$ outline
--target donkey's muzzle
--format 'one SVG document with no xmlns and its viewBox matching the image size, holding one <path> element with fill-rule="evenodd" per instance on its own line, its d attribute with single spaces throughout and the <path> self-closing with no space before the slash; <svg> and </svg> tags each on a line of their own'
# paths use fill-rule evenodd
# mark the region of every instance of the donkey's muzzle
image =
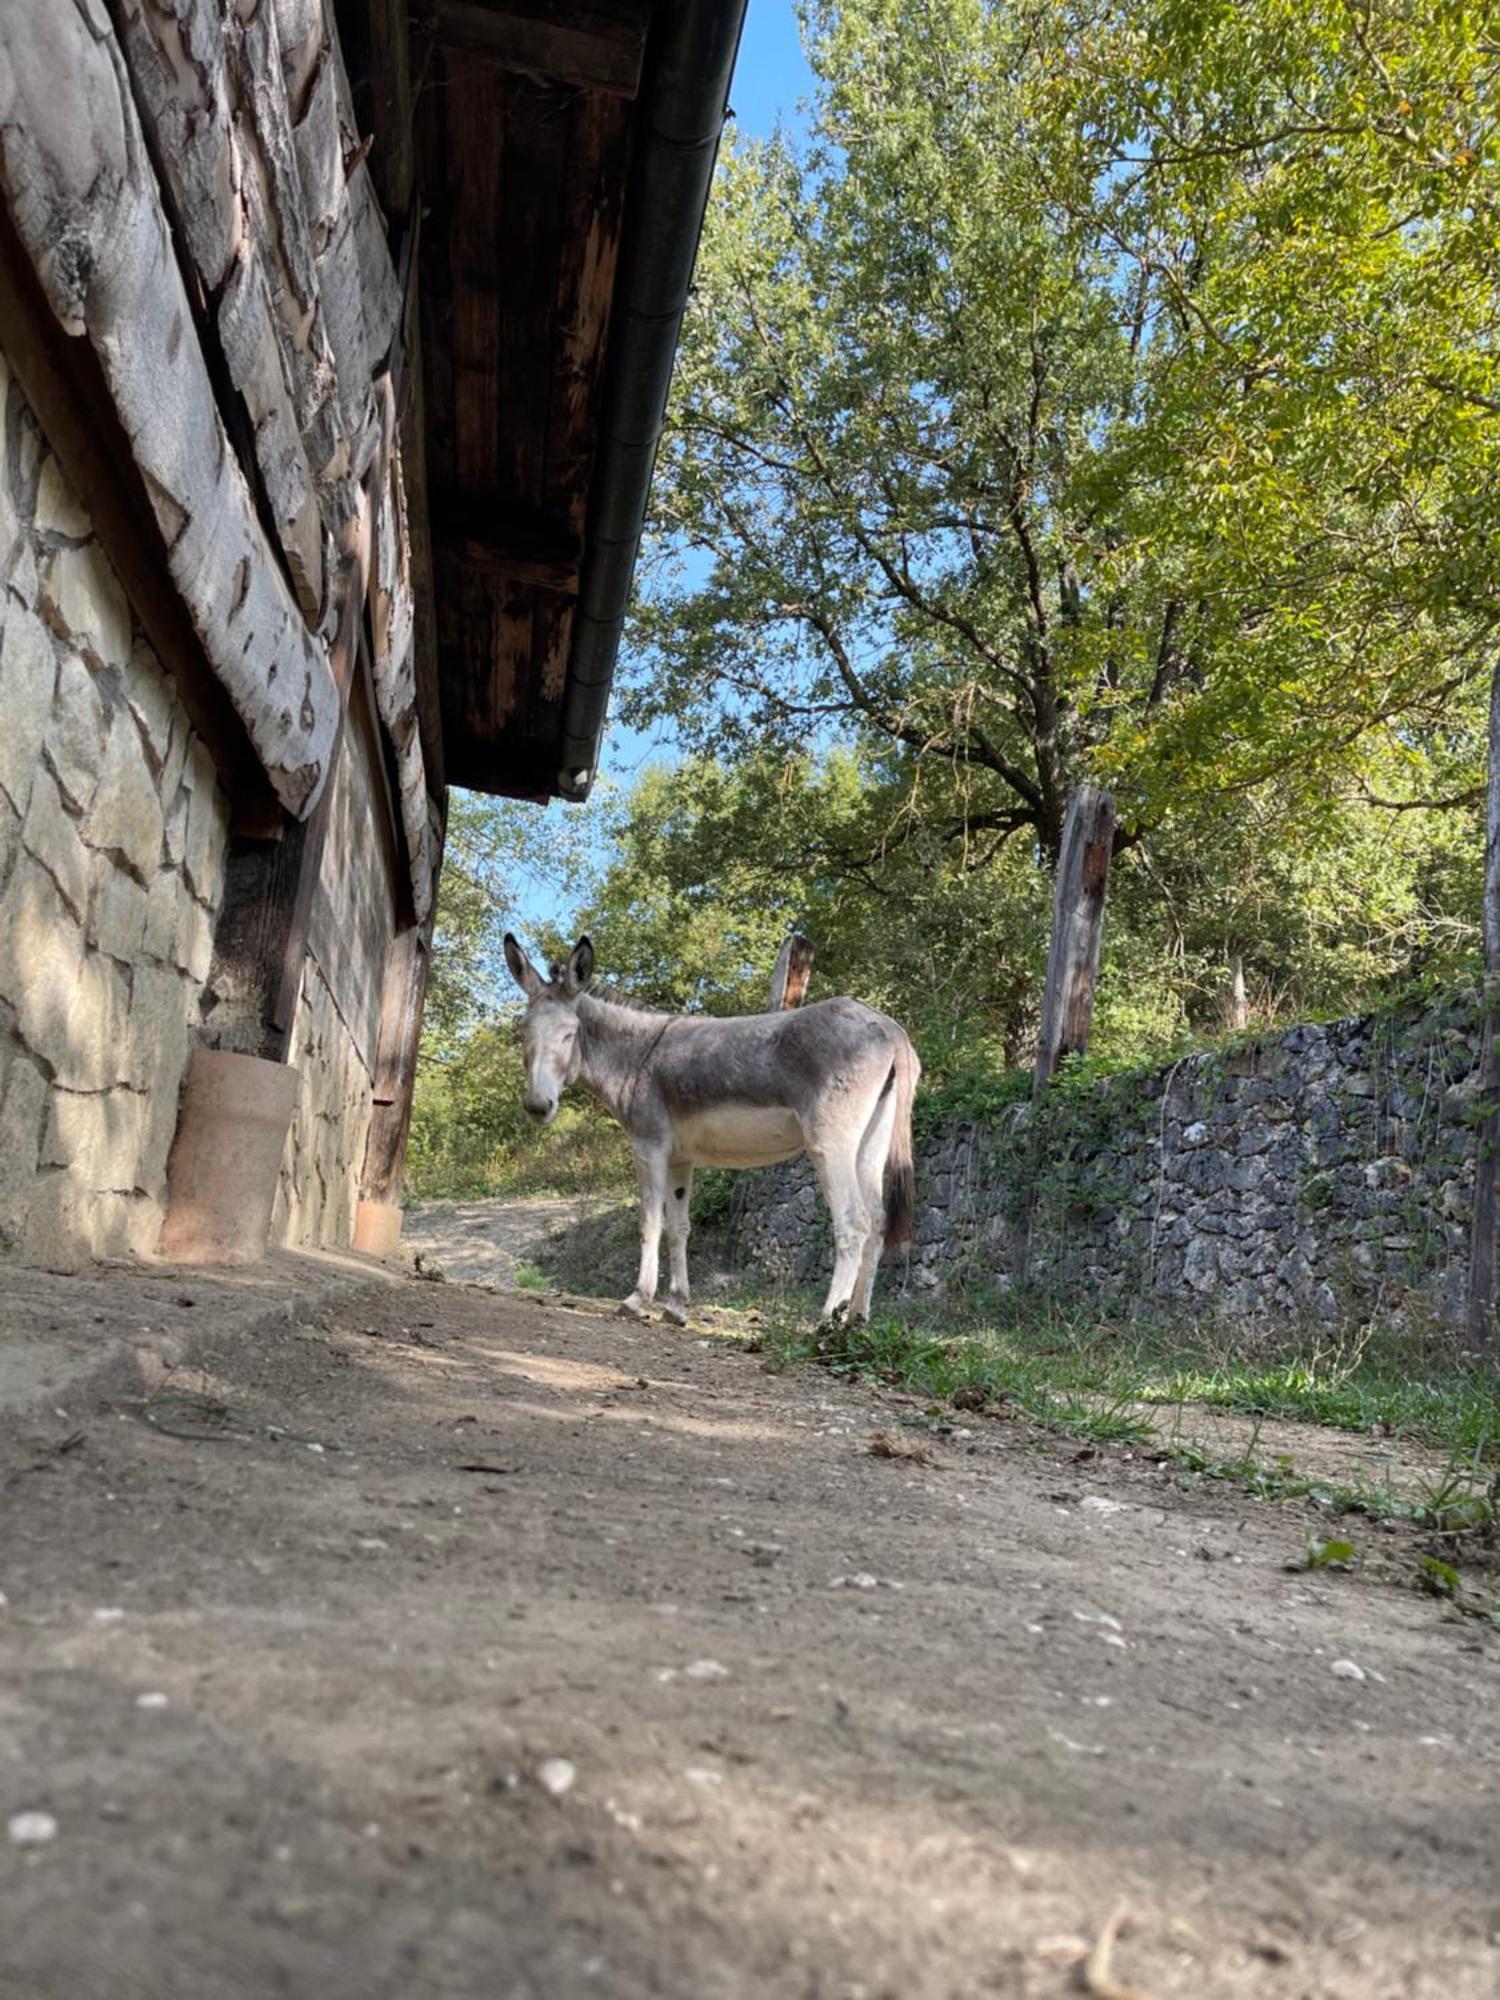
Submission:
<svg viewBox="0 0 1500 2000">
<path fill-rule="evenodd" d="M 557 1107 L 556 1100 L 545 1098 L 528 1093 L 523 1100 L 524 1108 L 528 1115 L 538 1124 L 547 1124 L 555 1114 Z"/>
</svg>

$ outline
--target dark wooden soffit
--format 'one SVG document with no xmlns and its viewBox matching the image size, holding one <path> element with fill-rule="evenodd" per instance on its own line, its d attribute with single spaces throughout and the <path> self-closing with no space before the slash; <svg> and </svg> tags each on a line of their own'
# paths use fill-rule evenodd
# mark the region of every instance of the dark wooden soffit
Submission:
<svg viewBox="0 0 1500 2000">
<path fill-rule="evenodd" d="M 648 8 L 638 0 L 614 6 L 479 6 L 475 0 L 438 0 L 428 17 L 415 136 L 424 212 L 420 265 L 427 461 L 440 694 L 449 781 L 492 792 L 539 799 L 550 795 L 555 777 L 632 133 L 633 102 L 645 43 Z"/>
<path fill-rule="evenodd" d="M 360 125 L 373 136 L 369 167 L 388 220 L 417 242 L 415 366 L 402 432 L 419 622 L 418 677 L 424 736 L 440 734 L 444 780 L 496 794 L 535 799 L 586 795 L 609 677 L 654 435 L 647 403 L 661 401 L 710 165 L 743 0 L 334 0 Z M 656 221 L 642 276 L 641 217 Z"/>
</svg>

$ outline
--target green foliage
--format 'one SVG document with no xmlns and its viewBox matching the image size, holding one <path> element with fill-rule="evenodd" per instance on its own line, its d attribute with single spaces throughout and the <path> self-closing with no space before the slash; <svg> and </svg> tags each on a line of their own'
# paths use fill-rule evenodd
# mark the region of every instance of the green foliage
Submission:
<svg viewBox="0 0 1500 2000">
<path fill-rule="evenodd" d="M 1492 307 L 1495 52 L 1463 10 L 1267 4 L 846 0 L 809 9 L 816 101 L 807 144 L 727 145 L 698 271 L 659 471 L 626 714 L 669 723 L 700 756 L 637 794 L 632 854 L 600 905 L 661 923 L 642 972 L 711 1006 L 755 1004 L 774 940 L 795 919 L 818 939 L 821 976 L 886 1003 L 912 1026 L 932 1076 L 972 1070 L 985 1044 L 1014 1064 L 1033 1030 L 1049 913 L 1047 871 L 1069 789 L 1085 775 L 1111 784 L 1122 808 L 1094 1045 L 1112 1059 L 1178 1046 L 1223 1022 L 1231 960 L 1242 960 L 1258 1018 L 1342 1012 L 1387 981 L 1453 963 L 1477 938 L 1478 822 L 1500 427 Z M 650 862 L 676 871 L 677 888 L 652 898 Z M 722 869 L 737 916 L 712 911 Z"/>
<path fill-rule="evenodd" d="M 618 1127 L 581 1093 L 567 1098 L 551 1126 L 538 1129 L 522 1110 L 524 1073 L 517 1031 L 512 1020 L 482 1024 L 443 1055 L 426 1052 L 417 1074 L 406 1174 L 408 1191 L 420 1199 L 608 1191 L 630 1185 L 629 1151 Z"/>
<path fill-rule="evenodd" d="M 674 769 L 647 771 L 596 841 L 610 862 L 591 882 L 561 818 L 464 805 L 454 823 L 429 1012 L 413 1179 L 500 1186 L 535 1138 L 492 1102 L 498 930 L 527 868 L 573 886 L 609 977 L 647 1003 L 725 1012 L 760 1008 L 778 942 L 794 922 L 817 944 L 816 993 L 854 991 L 902 1019 L 919 1044 L 932 1105 L 993 1116 L 1022 1097 L 1050 926 L 1050 868 L 1069 791 L 1085 777 L 1109 784 L 1122 812 L 1091 1047 L 1104 1069 L 1200 1044 L 1231 1024 L 1230 966 L 1241 963 L 1256 1023 L 1345 1013 L 1411 983 L 1448 981 L 1478 941 L 1485 682 L 1497 648 L 1496 550 L 1500 535 L 1499 46 L 1474 9 L 1380 0 L 810 0 L 806 23 L 816 89 L 807 141 L 724 145 L 676 374 L 620 700 L 627 721 L 670 727 L 685 753 Z M 1054 1180 L 1080 1145 L 1093 1099 L 1080 1077 L 1024 1138 Z M 567 1153 L 569 1126 L 535 1143 Z"/>
<path fill-rule="evenodd" d="M 1359 1558 L 1355 1543 L 1349 1540 L 1312 1534 L 1307 1537 L 1302 1557 L 1297 1561 L 1286 1566 L 1291 1569 L 1311 1571 L 1329 1569 L 1348 1571 L 1356 1567 Z"/>
</svg>

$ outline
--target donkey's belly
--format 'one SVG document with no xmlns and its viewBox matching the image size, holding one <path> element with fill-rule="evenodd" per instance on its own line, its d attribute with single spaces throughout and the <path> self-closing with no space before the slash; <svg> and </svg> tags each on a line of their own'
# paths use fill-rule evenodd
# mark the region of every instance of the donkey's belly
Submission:
<svg viewBox="0 0 1500 2000">
<path fill-rule="evenodd" d="M 800 1124 L 792 1112 L 740 1104 L 729 1104 L 676 1117 L 673 1132 L 682 1156 L 696 1164 L 728 1167 L 769 1165 L 790 1159 L 805 1149 Z"/>
</svg>

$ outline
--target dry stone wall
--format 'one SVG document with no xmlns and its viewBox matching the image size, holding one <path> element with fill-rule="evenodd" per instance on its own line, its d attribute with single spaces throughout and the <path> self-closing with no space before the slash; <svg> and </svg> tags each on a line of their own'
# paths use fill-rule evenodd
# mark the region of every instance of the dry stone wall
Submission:
<svg viewBox="0 0 1500 2000">
<path fill-rule="evenodd" d="M 166 1162 L 209 961 L 227 839 L 227 809 L 212 763 L 170 681 L 136 627 L 123 592 L 0 350 L 0 958 L 0 1253 L 55 1266 L 154 1250 L 161 1222 Z"/>
<path fill-rule="evenodd" d="M 1063 1292 L 1148 1296 L 1216 1307 L 1238 1318 L 1272 1315 L 1332 1318 L 1348 1305 L 1414 1303 L 1450 1316 L 1461 1303 L 1472 1200 L 1479 1023 L 1478 1000 L 1465 994 L 1421 1011 L 1298 1027 L 1232 1048 L 1090 1083 L 1065 1083 L 1045 1108 L 937 1121 L 918 1142 L 918 1222 L 904 1282 L 921 1291 L 965 1284 L 1008 1286 L 1025 1275 Z M 731 1221 L 734 1255 L 743 1266 L 790 1281 L 822 1270 L 828 1251 L 822 1206 L 805 1163 L 742 1178 Z"/>
<path fill-rule="evenodd" d="M 299 1098 L 283 1162 L 272 1226 L 274 1236 L 283 1243 L 320 1247 L 345 1247 L 352 1238 L 369 1118 L 381 1012 L 383 972 L 392 935 L 398 888 L 396 859 L 385 840 L 376 807 L 381 780 L 374 737 L 352 716 L 334 776 L 330 819 L 310 928 L 308 949 L 288 1059 L 300 1073 Z"/>
</svg>

